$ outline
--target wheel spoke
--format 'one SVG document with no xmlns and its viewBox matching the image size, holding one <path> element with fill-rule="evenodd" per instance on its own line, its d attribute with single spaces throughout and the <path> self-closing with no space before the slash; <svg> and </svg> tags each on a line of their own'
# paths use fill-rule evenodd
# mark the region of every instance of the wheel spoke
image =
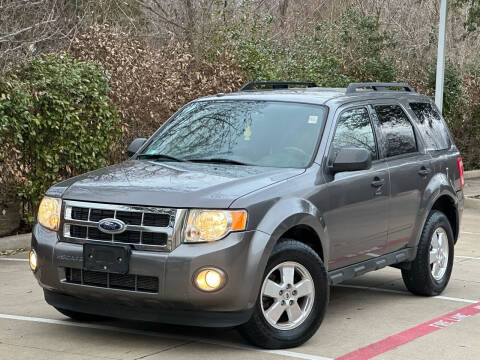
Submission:
<svg viewBox="0 0 480 360">
<path fill-rule="evenodd" d="M 272 326 L 277 329 L 284 330 L 290 330 L 296 328 L 305 321 L 311 313 L 315 299 L 315 284 L 313 279 L 308 270 L 302 264 L 292 261 L 284 261 L 271 269 L 266 275 L 262 284 L 262 290 L 260 296 L 260 305 L 264 319 Z"/>
<path fill-rule="evenodd" d="M 297 298 L 300 298 L 307 295 L 311 294 L 313 291 L 312 283 L 311 280 L 307 279 L 303 279 L 305 280 L 302 280 L 295 285 L 297 293 Z"/>
<path fill-rule="evenodd" d="M 280 285 L 269 279 L 268 279 L 266 283 L 265 288 L 263 294 L 264 295 L 275 299 L 279 298 L 281 289 L 283 288 Z"/>
<path fill-rule="evenodd" d="M 268 319 L 275 324 L 277 323 L 283 313 L 284 313 L 285 309 L 281 304 L 280 302 L 275 302 L 266 312 L 265 314 Z"/>
<path fill-rule="evenodd" d="M 444 228 L 438 227 L 434 232 L 431 238 L 431 248 L 429 253 L 430 259 L 431 270 L 431 274 L 435 280 L 440 281 L 444 277 L 448 267 L 449 251 L 449 241 L 448 236 Z"/>
<path fill-rule="evenodd" d="M 444 245 L 444 233 L 442 232 L 437 232 L 438 241 L 438 245 L 439 249 L 443 249 Z"/>
<path fill-rule="evenodd" d="M 294 322 L 302 316 L 302 311 L 300 307 L 297 302 L 295 302 L 287 308 L 287 315 L 289 319 L 290 322 Z"/>
<path fill-rule="evenodd" d="M 431 244 L 433 249 L 438 249 L 440 248 L 439 244 L 438 233 L 436 230 L 432 236 Z"/>
<path fill-rule="evenodd" d="M 286 265 L 281 268 L 281 275 L 283 284 L 292 284 L 293 286 L 294 280 L 294 273 L 295 271 L 293 266 Z"/>
<path fill-rule="evenodd" d="M 432 268 L 433 274 L 435 277 L 439 277 L 438 276 L 440 270 L 440 266 L 438 262 L 435 262 L 433 265 L 433 270 Z"/>
</svg>

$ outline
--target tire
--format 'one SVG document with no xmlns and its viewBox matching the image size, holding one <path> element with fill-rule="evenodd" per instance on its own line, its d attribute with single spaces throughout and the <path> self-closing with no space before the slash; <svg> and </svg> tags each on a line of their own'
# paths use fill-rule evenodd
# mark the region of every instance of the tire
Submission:
<svg viewBox="0 0 480 360">
<path fill-rule="evenodd" d="M 72 320 L 81 321 L 99 321 L 107 319 L 107 318 L 102 316 L 85 313 L 78 312 L 60 308 L 55 307 L 55 309 L 64 315 L 72 319 Z"/>
<path fill-rule="evenodd" d="M 418 246 L 416 257 L 412 263 L 410 269 L 402 269 L 402 276 L 407 289 L 414 294 L 424 296 L 435 296 L 441 294 L 446 287 L 449 281 L 453 267 L 454 253 L 454 235 L 449 221 L 445 214 L 436 210 L 432 210 L 429 215 L 423 229 Z M 448 256 L 446 260 L 444 255 L 437 257 L 443 266 L 437 265 L 436 277 L 434 274 L 435 260 L 431 265 L 431 251 L 433 257 L 435 252 L 435 247 L 441 247 L 439 243 L 444 244 L 441 252 L 444 254 L 448 248 Z M 434 241 L 440 237 L 447 240 L 438 241 Z"/>
<path fill-rule="evenodd" d="M 270 349 L 277 349 L 295 347 L 302 344 L 312 337 L 320 325 L 324 317 L 329 296 L 329 288 L 326 271 L 322 261 L 316 252 L 306 245 L 298 241 L 287 239 L 281 239 L 274 248 L 270 257 L 264 274 L 262 278 L 262 284 L 254 311 L 249 321 L 239 327 L 240 333 L 250 342 L 259 347 Z M 277 323 L 273 326 L 273 315 L 267 318 L 267 312 L 274 309 L 278 309 L 277 315 L 282 312 Z M 282 281 L 290 276 L 293 267 L 293 281 Z M 264 294 L 278 294 L 278 298 L 274 298 Z M 279 287 L 270 286 L 274 281 Z M 299 314 L 299 309 L 302 315 L 292 322 Z M 280 297 L 279 288 L 283 292 Z M 313 288 L 308 285 L 313 283 Z M 308 295 L 299 296 L 304 293 Z"/>
</svg>

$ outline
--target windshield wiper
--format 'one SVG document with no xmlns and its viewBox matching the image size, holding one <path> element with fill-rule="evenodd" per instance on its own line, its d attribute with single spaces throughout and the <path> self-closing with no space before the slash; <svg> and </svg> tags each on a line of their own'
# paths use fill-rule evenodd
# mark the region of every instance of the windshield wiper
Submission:
<svg viewBox="0 0 480 360">
<path fill-rule="evenodd" d="M 215 163 L 232 164 L 236 165 L 251 166 L 251 164 L 250 164 L 235 160 L 223 158 L 207 158 L 203 159 L 199 158 L 201 159 L 188 159 L 188 161 L 195 162 Z"/>
<path fill-rule="evenodd" d="M 139 155 L 138 155 L 137 159 L 141 159 L 164 160 L 169 160 L 179 162 L 186 162 L 189 160 L 179 158 L 166 154 L 141 154 Z"/>
</svg>

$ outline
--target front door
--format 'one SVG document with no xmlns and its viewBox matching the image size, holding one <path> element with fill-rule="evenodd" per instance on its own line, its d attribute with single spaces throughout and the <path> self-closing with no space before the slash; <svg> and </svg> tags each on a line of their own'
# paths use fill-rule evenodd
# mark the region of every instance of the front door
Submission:
<svg viewBox="0 0 480 360">
<path fill-rule="evenodd" d="M 333 161 L 338 150 L 344 147 L 354 147 L 365 148 L 371 152 L 372 158 L 372 168 L 367 170 L 338 173 L 330 176 L 327 190 L 329 195 L 329 207 L 324 213 L 324 218 L 331 244 L 329 268 L 331 270 L 369 259 L 378 256 L 386 243 L 388 226 L 387 222 L 389 187 L 389 181 L 387 164 L 380 159 L 376 139 L 376 134 L 371 122 L 368 109 L 364 107 L 356 107 L 343 110 L 338 117 L 335 131 L 329 151 L 329 164 Z"/>
</svg>

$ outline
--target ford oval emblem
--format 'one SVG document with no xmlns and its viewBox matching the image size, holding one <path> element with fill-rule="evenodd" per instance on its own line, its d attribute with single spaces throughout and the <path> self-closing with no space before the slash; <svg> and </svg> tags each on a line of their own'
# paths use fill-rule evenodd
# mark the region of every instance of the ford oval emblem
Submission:
<svg viewBox="0 0 480 360">
<path fill-rule="evenodd" d="M 126 228 L 126 224 L 122 221 L 117 219 L 109 218 L 105 218 L 107 219 L 102 219 L 98 224 L 98 229 L 103 232 L 109 234 L 117 234 L 122 233 L 124 232 Z"/>
</svg>

